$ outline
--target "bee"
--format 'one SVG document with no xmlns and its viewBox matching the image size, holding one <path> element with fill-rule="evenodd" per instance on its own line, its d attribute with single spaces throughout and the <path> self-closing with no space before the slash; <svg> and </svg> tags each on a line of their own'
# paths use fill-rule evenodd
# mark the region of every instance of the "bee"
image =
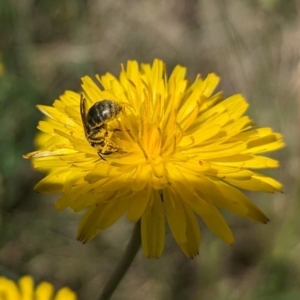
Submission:
<svg viewBox="0 0 300 300">
<path fill-rule="evenodd" d="M 107 123 L 111 121 L 117 117 L 122 110 L 122 106 L 116 102 L 112 100 L 102 100 L 97 102 L 87 110 L 87 105 L 86 100 L 81 93 L 80 106 L 80 111 L 83 127 L 85 134 L 87 140 L 91 146 L 98 149 L 98 155 L 105 161 L 104 155 L 110 154 L 119 151 L 119 147 L 110 140 L 112 132 L 108 130 Z"/>
</svg>

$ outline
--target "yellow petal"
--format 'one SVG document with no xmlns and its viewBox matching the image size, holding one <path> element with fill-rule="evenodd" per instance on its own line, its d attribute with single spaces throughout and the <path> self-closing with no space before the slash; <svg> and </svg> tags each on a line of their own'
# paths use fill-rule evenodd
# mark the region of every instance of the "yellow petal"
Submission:
<svg viewBox="0 0 300 300">
<path fill-rule="evenodd" d="M 69 170 L 63 169 L 62 169 L 49 175 L 45 177 L 35 185 L 34 190 L 37 192 L 48 194 L 57 193 L 62 193 L 63 191 L 64 186 L 64 182 L 69 173 Z"/>
<path fill-rule="evenodd" d="M 21 300 L 21 296 L 19 291 L 15 283 L 15 282 L 4 277 L 0 277 L 0 295 L 3 295 L 3 299 L 8 300 Z"/>
<path fill-rule="evenodd" d="M 33 290 L 34 292 L 34 282 L 32 277 L 30 276 L 23 276 L 19 281 L 20 291 L 22 295 L 22 300 L 30 300 L 34 299 Z M 0 285 L 1 287 L 1 282 L 0 281 Z M 1 288 L 0 289 L 1 291 Z M 1 295 L 1 292 L 0 293 Z"/>
<path fill-rule="evenodd" d="M 227 184 L 220 181 L 215 182 L 215 187 L 222 193 L 222 197 L 218 198 L 219 199 L 214 199 L 214 203 L 219 207 L 223 209 L 226 209 L 238 215 L 252 219 L 261 223 L 267 223 L 269 220 L 259 208 L 247 197 L 243 193 L 237 189 Z"/>
<path fill-rule="evenodd" d="M 54 290 L 53 286 L 50 283 L 46 282 L 41 282 L 37 287 L 35 292 L 35 296 L 34 299 L 39 300 L 51 300 L 53 296 Z"/>
<path fill-rule="evenodd" d="M 143 190 L 141 190 L 137 192 L 133 192 L 132 195 L 132 205 L 129 207 L 127 216 L 128 220 L 135 222 L 137 222 L 141 217 L 143 215 L 146 208 L 149 204 L 150 198 L 152 196 L 153 190 L 149 185 Z"/>
<path fill-rule="evenodd" d="M 101 229 L 97 226 L 97 223 L 99 216 L 102 212 L 102 211 L 107 204 L 105 203 L 98 203 L 98 205 L 93 205 L 95 206 L 90 207 L 83 217 L 80 223 L 77 233 L 77 240 L 82 241 L 80 242 L 85 243 L 91 240 L 99 233 Z"/>
<path fill-rule="evenodd" d="M 56 300 L 76 300 L 77 298 L 76 294 L 70 289 L 68 288 L 63 288 L 59 290 L 55 298 L 53 299 Z"/>
<path fill-rule="evenodd" d="M 234 239 L 231 231 L 228 225 L 221 214 L 215 207 L 215 206 L 207 202 L 200 197 L 195 193 L 191 194 L 186 190 L 182 187 L 180 188 L 176 187 L 176 191 L 183 201 L 194 211 L 201 217 L 211 231 L 213 232 L 227 243 L 229 244 L 233 243 Z"/>
<path fill-rule="evenodd" d="M 141 221 L 142 246 L 145 255 L 150 258 L 159 258 L 161 255 L 164 247 L 165 235 L 165 224 L 163 210 L 163 205 L 159 195 L 157 191 L 154 191 L 152 195 L 152 205 L 149 205 L 148 208 L 143 215 Z"/>
<path fill-rule="evenodd" d="M 193 210 L 183 203 L 182 204 L 184 209 L 186 222 L 186 242 L 184 243 L 180 243 L 179 245 L 183 251 L 189 258 L 193 258 L 199 254 L 199 250 L 201 238 L 201 234 L 200 229 L 198 222 L 198 221 Z"/>
<path fill-rule="evenodd" d="M 230 156 L 214 158 L 212 159 L 208 159 L 209 161 L 221 166 L 228 166 L 240 168 L 258 169 L 263 168 L 275 168 L 279 165 L 278 161 L 271 158 L 266 157 L 262 156 L 257 156 L 246 154 L 238 154 Z"/>
<path fill-rule="evenodd" d="M 101 91 L 99 88 L 91 78 L 87 76 L 84 76 L 82 79 L 82 87 L 89 102 L 89 104 L 91 104 L 104 99 Z"/>
<path fill-rule="evenodd" d="M 177 197 L 176 194 L 172 193 L 171 188 L 167 187 L 164 191 L 163 196 L 164 203 L 166 211 L 166 215 L 169 226 L 173 236 L 178 244 L 184 244 L 187 242 L 186 231 L 186 219 L 184 211 L 181 203 L 180 198 Z"/>
<path fill-rule="evenodd" d="M 115 197 L 113 196 L 110 198 L 108 203 L 103 208 L 100 214 L 96 223 L 98 228 L 103 229 L 110 227 L 112 225 L 119 219 L 127 212 L 128 208 L 132 203 L 132 196 L 130 195 L 117 197 L 117 194 Z"/>
</svg>

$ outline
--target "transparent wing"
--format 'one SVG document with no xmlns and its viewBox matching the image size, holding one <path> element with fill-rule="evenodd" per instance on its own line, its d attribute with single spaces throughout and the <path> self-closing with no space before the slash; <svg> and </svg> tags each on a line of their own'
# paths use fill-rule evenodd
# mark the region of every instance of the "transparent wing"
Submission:
<svg viewBox="0 0 300 300">
<path fill-rule="evenodd" d="M 87 105 L 86 100 L 83 93 L 81 93 L 80 106 L 80 111 L 82 122 L 86 136 L 87 134 L 88 129 L 87 125 L 87 121 L 86 119 L 87 117 L 87 112 L 86 114 L 87 109 Z"/>
</svg>

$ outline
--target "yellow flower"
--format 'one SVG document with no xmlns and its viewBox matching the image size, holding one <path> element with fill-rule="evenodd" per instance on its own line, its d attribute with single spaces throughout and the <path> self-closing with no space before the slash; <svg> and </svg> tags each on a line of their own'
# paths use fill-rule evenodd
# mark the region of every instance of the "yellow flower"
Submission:
<svg viewBox="0 0 300 300">
<path fill-rule="evenodd" d="M 234 240 L 232 232 L 218 209 L 224 209 L 265 224 L 269 219 L 238 188 L 254 191 L 270 192 L 281 191 L 282 185 L 270 177 L 257 173 L 256 169 L 278 167 L 278 161 L 259 155 L 284 147 L 281 135 L 273 132 L 271 128 L 252 129 L 253 124 L 250 118 L 244 114 L 249 105 L 239 93 L 224 100 L 222 92 L 213 94 L 220 79 L 216 74 L 209 74 L 204 80 L 199 76 L 190 84 L 186 78 L 186 68 L 177 65 L 171 74 L 167 76 L 164 63 L 159 60 L 154 60 L 153 64 L 139 64 L 135 61 L 129 61 L 126 68 L 122 67 L 119 79 L 108 73 L 97 77 L 102 89 L 89 77 L 82 78 L 82 86 L 88 109 L 100 100 L 110 99 L 122 107 L 122 111 L 107 124 L 107 139 L 117 148 L 106 155 L 105 151 L 99 154 L 99 146 L 92 146 L 86 138 L 80 113 L 80 94 L 68 91 L 53 103 L 53 107 L 37 106 L 48 117 L 37 126 L 43 133 L 38 138 L 39 151 L 27 154 L 26 158 L 33 158 L 34 167 L 50 173 L 34 187 L 40 193 L 63 193 L 56 203 L 56 209 L 72 208 L 76 212 L 88 208 L 79 228 L 78 239 L 84 243 L 94 238 L 97 233 L 110 226 L 126 213 L 129 221 L 137 222 L 141 218 L 142 245 L 145 255 L 149 257 L 159 257 L 163 251 L 165 236 L 165 219 L 178 244 L 188 257 L 193 257 L 198 254 L 201 234 L 196 215 L 200 216 L 207 226 L 218 236 L 230 245 Z"/>
<path fill-rule="evenodd" d="M 32 277 L 28 276 L 24 276 L 19 280 L 18 284 L 11 280 L 4 277 L 0 277 L 0 300 L 35 300 L 39 299 L 48 300 L 76 300 L 77 298 L 75 293 L 66 287 L 61 289 L 54 295 L 54 289 L 53 285 L 47 282 L 43 282 L 39 284 L 35 289 L 34 285 L 34 281 Z"/>
</svg>

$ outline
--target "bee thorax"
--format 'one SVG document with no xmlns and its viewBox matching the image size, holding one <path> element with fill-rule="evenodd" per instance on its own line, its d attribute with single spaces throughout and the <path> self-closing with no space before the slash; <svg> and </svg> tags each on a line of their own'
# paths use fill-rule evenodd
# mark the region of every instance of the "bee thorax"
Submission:
<svg viewBox="0 0 300 300">
<path fill-rule="evenodd" d="M 89 110 L 87 114 L 87 123 L 92 127 L 105 123 L 109 121 L 117 116 L 121 110 L 121 106 L 119 106 L 116 102 L 109 100 L 101 100 L 103 101 L 96 102 Z"/>
</svg>

